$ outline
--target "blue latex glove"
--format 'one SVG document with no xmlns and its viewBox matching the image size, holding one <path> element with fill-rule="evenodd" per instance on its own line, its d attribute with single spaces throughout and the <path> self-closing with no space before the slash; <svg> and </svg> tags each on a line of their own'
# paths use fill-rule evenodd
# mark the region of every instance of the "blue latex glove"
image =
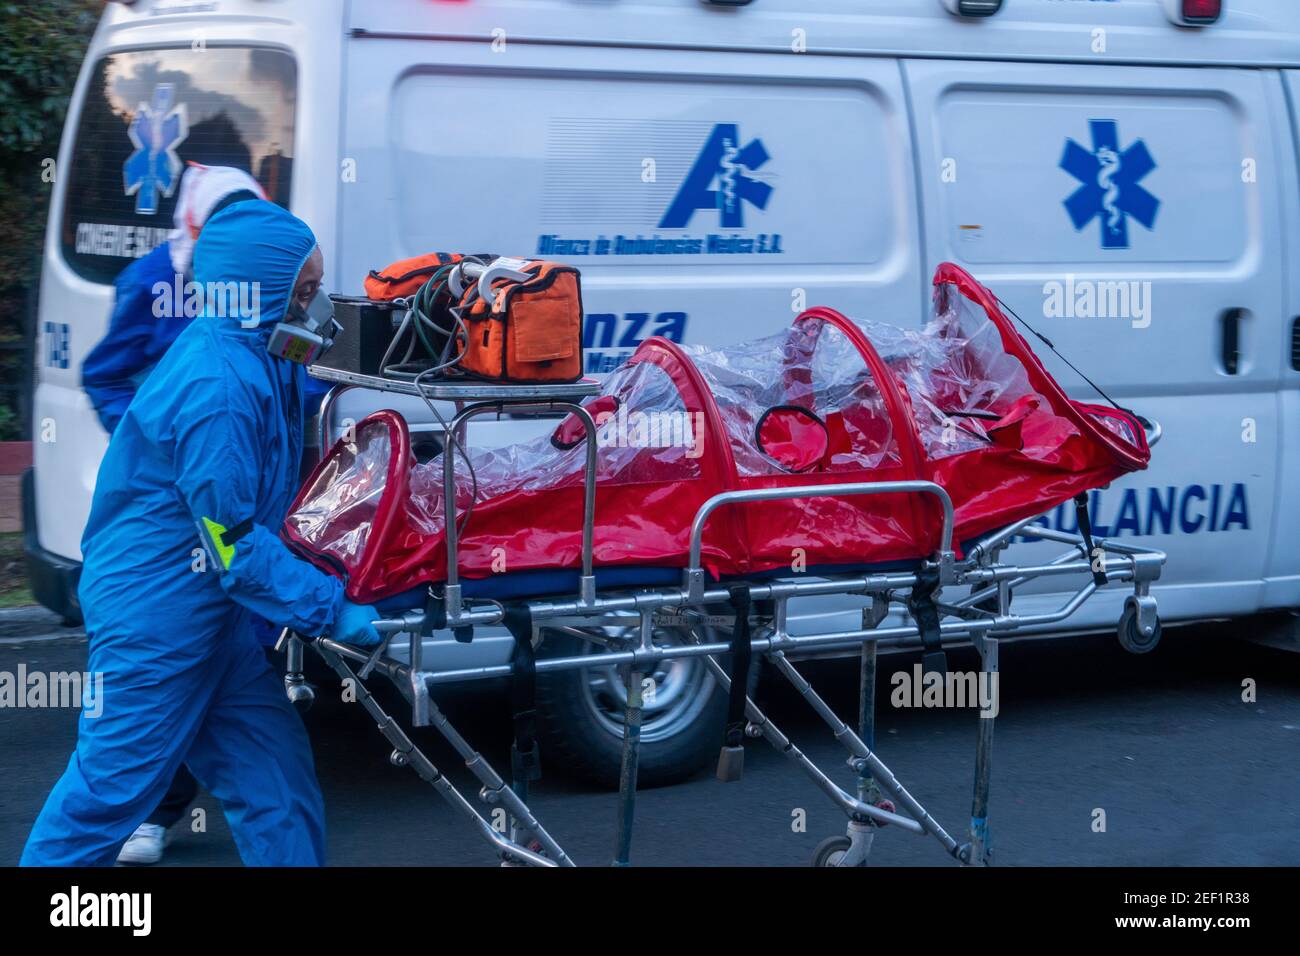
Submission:
<svg viewBox="0 0 1300 956">
<path fill-rule="evenodd" d="M 382 637 L 371 622 L 382 617 L 375 607 L 355 604 L 342 597 L 329 637 L 341 642 L 364 647 L 373 647 L 381 643 Z"/>
</svg>

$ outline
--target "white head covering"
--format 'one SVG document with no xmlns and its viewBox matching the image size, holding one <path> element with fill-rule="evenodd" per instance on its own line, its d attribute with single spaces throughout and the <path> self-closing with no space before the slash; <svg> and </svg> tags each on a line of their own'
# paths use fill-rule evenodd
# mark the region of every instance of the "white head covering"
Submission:
<svg viewBox="0 0 1300 956">
<path fill-rule="evenodd" d="M 267 198 L 260 184 L 246 172 L 232 167 L 212 166 L 190 163 L 182 178 L 174 213 L 174 228 L 168 237 L 171 262 L 176 272 L 183 275 L 189 274 L 195 242 L 201 229 L 217 204 L 233 193 L 249 191 L 263 199 Z"/>
</svg>

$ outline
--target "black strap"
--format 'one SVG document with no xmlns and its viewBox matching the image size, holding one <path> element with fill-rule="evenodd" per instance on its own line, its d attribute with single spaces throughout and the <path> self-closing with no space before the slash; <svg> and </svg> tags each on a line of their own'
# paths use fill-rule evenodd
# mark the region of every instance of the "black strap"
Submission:
<svg viewBox="0 0 1300 956">
<path fill-rule="evenodd" d="M 229 194 L 217 202 L 208 214 L 206 221 L 211 221 L 217 214 L 230 206 L 247 201 L 259 201 L 262 197 L 250 190 L 244 189 Z"/>
<path fill-rule="evenodd" d="M 941 645 L 940 616 L 933 596 L 939 587 L 939 574 L 937 569 L 924 569 L 917 572 L 917 584 L 913 587 L 908 600 L 908 609 L 918 627 L 923 647 L 923 672 L 947 673 L 946 655 Z"/>
<path fill-rule="evenodd" d="M 446 607 L 445 598 L 431 585 L 427 590 L 424 612 L 424 620 L 421 629 L 421 636 L 430 636 L 434 631 L 446 628 Z"/>
<path fill-rule="evenodd" d="M 1088 493 L 1081 493 L 1074 498 L 1078 528 L 1083 539 L 1090 568 L 1093 568 L 1094 555 L 1094 543 L 1088 509 Z M 1094 568 L 1092 572 L 1093 579 L 1097 587 L 1106 586 L 1108 580 L 1104 570 L 1098 570 Z"/>
<path fill-rule="evenodd" d="M 431 263 L 414 269 L 404 274 L 393 276 L 385 275 L 379 270 L 369 270 L 369 277 L 379 282 L 387 284 L 403 284 L 419 276 L 431 276 L 446 266 L 458 264 L 464 258 L 460 255 L 437 252 L 429 254 L 438 256 L 438 263 Z"/>
<path fill-rule="evenodd" d="M 512 750 L 512 768 L 515 781 L 540 779 L 540 756 L 536 741 L 536 660 L 532 640 L 533 625 L 531 611 L 525 604 L 506 607 L 503 623 L 514 639 L 515 645 L 512 661 L 511 700 L 514 739 Z"/>
<path fill-rule="evenodd" d="M 1136 413 L 1129 409 L 1119 405 L 1090 378 L 1086 375 L 1058 350 L 1049 339 L 1026 322 L 1002 300 L 995 295 L 995 299 L 1001 307 L 1011 314 L 1020 324 L 1048 347 L 1062 361 L 1090 386 L 1108 403 L 1117 410 L 1136 417 Z"/>
<path fill-rule="evenodd" d="M 254 522 L 251 517 L 245 519 L 234 526 L 224 531 L 220 535 L 222 545 L 226 547 L 231 547 L 241 539 L 249 534 L 253 530 Z"/>
<path fill-rule="evenodd" d="M 725 747 L 739 747 L 743 745 L 746 722 L 745 709 L 751 663 L 750 624 L 749 625 L 750 597 L 748 586 L 736 585 L 729 589 L 731 606 L 736 614 L 730 644 L 730 686 L 724 743 Z"/>
<path fill-rule="evenodd" d="M 424 622 L 421 629 L 422 636 L 430 636 L 434 631 L 445 629 L 447 625 L 446 603 L 445 596 L 434 587 L 430 586 L 427 593 L 424 611 Z M 471 643 L 473 638 L 473 625 L 466 625 L 451 629 L 455 640 L 460 643 Z"/>
</svg>

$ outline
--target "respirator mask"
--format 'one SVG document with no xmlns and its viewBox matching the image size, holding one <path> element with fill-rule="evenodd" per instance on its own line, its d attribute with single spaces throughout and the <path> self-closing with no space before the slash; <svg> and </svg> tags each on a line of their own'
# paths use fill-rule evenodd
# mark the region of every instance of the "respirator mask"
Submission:
<svg viewBox="0 0 1300 956">
<path fill-rule="evenodd" d="M 343 329 L 334 318 L 333 305 L 324 291 L 319 291 L 305 309 L 295 301 L 291 302 L 282 321 L 276 324 L 267 345 L 268 352 L 273 356 L 304 365 L 311 365 L 318 361 L 333 344 L 335 336 Z"/>
</svg>

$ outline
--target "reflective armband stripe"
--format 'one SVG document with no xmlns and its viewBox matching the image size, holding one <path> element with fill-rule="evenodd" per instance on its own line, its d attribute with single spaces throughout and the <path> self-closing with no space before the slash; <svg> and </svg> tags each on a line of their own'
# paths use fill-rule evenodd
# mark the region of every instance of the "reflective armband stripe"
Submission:
<svg viewBox="0 0 1300 956">
<path fill-rule="evenodd" d="M 202 517 L 197 524 L 202 543 L 212 559 L 223 570 L 228 570 L 233 559 L 237 541 L 251 532 L 253 525 L 252 518 L 246 519 L 230 529 L 206 517 Z"/>
</svg>

